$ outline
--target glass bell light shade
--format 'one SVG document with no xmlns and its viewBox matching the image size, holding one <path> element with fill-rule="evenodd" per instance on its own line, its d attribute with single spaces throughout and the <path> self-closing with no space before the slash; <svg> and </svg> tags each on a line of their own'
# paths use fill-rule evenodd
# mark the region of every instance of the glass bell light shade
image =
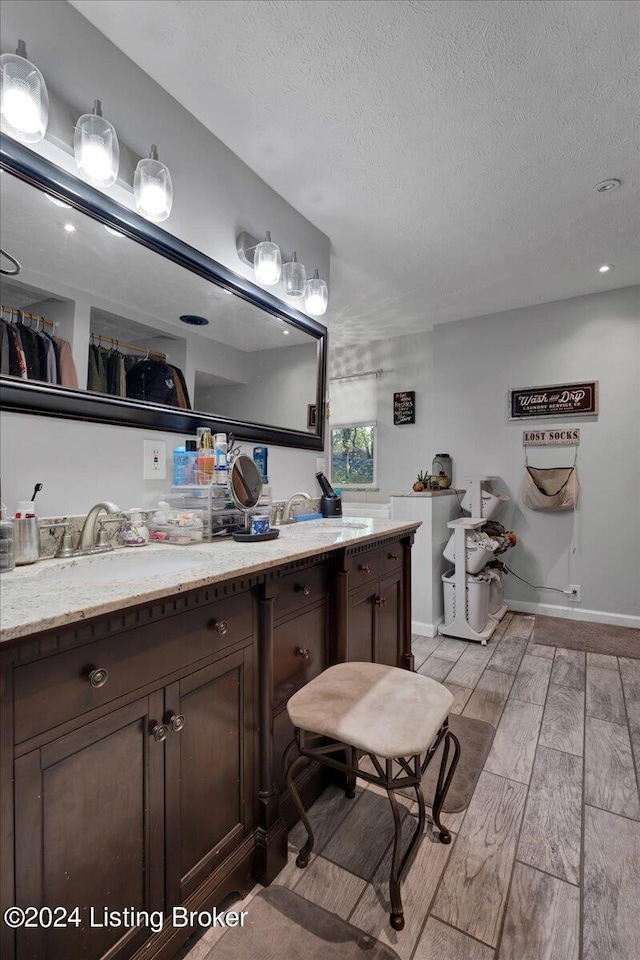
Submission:
<svg viewBox="0 0 640 960">
<path fill-rule="evenodd" d="M 134 177 L 134 199 L 138 212 L 147 219 L 156 222 L 161 222 L 167 219 L 171 213 L 173 198 L 173 190 L 170 172 L 167 166 L 158 160 L 157 147 L 152 145 L 150 157 L 141 159 L 137 165 Z"/>
<path fill-rule="evenodd" d="M 254 269 L 256 280 L 263 285 L 269 286 L 277 284 L 280 280 L 282 269 L 281 253 L 278 245 L 271 241 L 271 237 L 270 232 L 266 232 L 266 240 L 256 245 L 254 256 Z"/>
<path fill-rule="evenodd" d="M 97 187 L 107 187 L 115 184 L 119 166 L 119 145 L 115 127 L 103 117 L 100 100 L 95 100 L 93 113 L 82 115 L 77 122 L 74 137 L 74 152 L 77 169 L 84 180 Z"/>
<path fill-rule="evenodd" d="M 26 57 L 26 47 L 24 41 L 19 40 L 16 54 L 3 54 L 0 58 L 0 117 L 2 131 L 15 139 L 28 143 L 36 143 L 42 140 L 47 129 L 49 105 L 48 93 L 44 79 L 40 71 Z"/>
<path fill-rule="evenodd" d="M 323 315 L 326 311 L 328 303 L 328 286 L 325 280 L 320 279 L 318 270 L 316 270 L 313 277 L 307 282 L 305 305 L 308 313 L 317 316 Z"/>
<path fill-rule="evenodd" d="M 284 289 L 284 293 L 287 298 L 296 300 L 301 299 L 305 296 L 306 288 L 306 271 L 304 265 L 298 262 L 296 252 L 293 252 L 292 257 L 290 262 L 284 264 L 282 268 L 282 280 Z"/>
</svg>

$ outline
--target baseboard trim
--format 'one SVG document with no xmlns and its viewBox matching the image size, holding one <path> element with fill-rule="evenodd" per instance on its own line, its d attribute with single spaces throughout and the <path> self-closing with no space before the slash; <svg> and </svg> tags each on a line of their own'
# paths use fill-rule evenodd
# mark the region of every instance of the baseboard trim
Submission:
<svg viewBox="0 0 640 960">
<path fill-rule="evenodd" d="M 413 634 L 430 638 L 436 637 L 438 634 L 438 628 L 445 618 L 441 617 L 434 623 L 429 623 L 412 620 L 411 629 Z"/>
<path fill-rule="evenodd" d="M 550 616 L 581 621 L 588 621 L 632 628 L 640 628 L 640 616 L 618 614 L 606 611 L 594 610 L 534 602 L 513 600 L 505 598 L 510 610 L 517 612 Z"/>
</svg>

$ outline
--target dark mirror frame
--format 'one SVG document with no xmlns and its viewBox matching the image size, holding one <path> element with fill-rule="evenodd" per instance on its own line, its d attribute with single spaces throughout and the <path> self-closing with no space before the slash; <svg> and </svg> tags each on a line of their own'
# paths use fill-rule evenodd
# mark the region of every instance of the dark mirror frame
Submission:
<svg viewBox="0 0 640 960">
<path fill-rule="evenodd" d="M 0 167 L 24 181 L 62 200 L 101 223 L 111 226 L 156 253 L 231 292 L 315 338 L 318 344 L 318 371 L 316 397 L 317 418 L 314 430 L 301 431 L 237 420 L 112 397 L 30 381 L 1 377 L 1 408 L 6 410 L 186 434 L 195 434 L 197 426 L 208 426 L 215 432 L 233 433 L 236 438 L 291 447 L 324 450 L 324 406 L 327 354 L 327 330 L 323 325 L 294 309 L 231 270 L 36 154 L 11 138 L 2 135 L 0 139 Z"/>
</svg>

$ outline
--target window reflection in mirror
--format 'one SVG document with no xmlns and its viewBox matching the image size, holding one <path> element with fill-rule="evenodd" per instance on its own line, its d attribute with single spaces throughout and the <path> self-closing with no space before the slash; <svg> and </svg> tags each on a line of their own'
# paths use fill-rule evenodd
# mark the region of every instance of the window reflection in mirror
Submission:
<svg viewBox="0 0 640 960">
<path fill-rule="evenodd" d="M 1 177 L 2 245 L 23 267 L 17 277 L 1 277 L 3 374 L 135 401 L 144 401 L 169 407 L 306 432 L 308 405 L 316 403 L 318 375 L 318 341 L 309 334 L 216 285 L 72 207 L 53 202 L 47 194 L 4 171 Z"/>
</svg>

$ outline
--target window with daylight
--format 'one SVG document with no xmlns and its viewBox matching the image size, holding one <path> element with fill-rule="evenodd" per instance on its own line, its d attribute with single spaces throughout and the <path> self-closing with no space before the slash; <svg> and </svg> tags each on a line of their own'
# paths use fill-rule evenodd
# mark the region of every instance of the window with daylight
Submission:
<svg viewBox="0 0 640 960">
<path fill-rule="evenodd" d="M 374 486 L 376 481 L 376 447 L 377 377 L 375 373 L 331 380 L 329 414 L 331 441 L 331 482 L 337 487 L 358 486 Z"/>
<path fill-rule="evenodd" d="M 375 484 L 375 459 L 376 429 L 375 425 L 331 427 L 331 481 L 334 486 L 366 486 Z"/>
</svg>

